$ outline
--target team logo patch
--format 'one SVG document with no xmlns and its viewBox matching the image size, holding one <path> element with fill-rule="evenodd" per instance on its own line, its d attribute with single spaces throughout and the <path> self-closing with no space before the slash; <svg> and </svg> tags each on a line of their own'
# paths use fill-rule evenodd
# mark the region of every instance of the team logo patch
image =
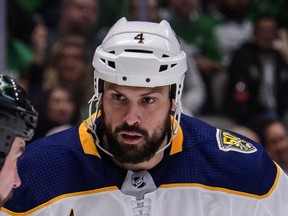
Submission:
<svg viewBox="0 0 288 216">
<path fill-rule="evenodd" d="M 139 190 L 139 191 L 144 189 L 146 185 L 146 182 L 144 181 L 144 177 L 140 172 L 139 174 L 137 173 L 138 174 L 133 174 L 131 177 L 132 185 L 134 189 Z"/>
<path fill-rule="evenodd" d="M 216 137 L 218 144 L 220 150 L 225 151 L 235 151 L 243 153 L 252 153 L 257 151 L 257 150 L 251 143 L 236 136 L 232 134 L 222 130 L 217 129 Z"/>
</svg>

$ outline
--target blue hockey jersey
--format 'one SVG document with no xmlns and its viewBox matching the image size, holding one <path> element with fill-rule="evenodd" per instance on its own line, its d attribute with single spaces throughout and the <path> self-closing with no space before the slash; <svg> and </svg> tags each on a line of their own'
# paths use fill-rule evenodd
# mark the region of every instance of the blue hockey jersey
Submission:
<svg viewBox="0 0 288 216">
<path fill-rule="evenodd" d="M 139 172 L 134 172 L 117 167 L 107 155 L 97 148 L 91 135 L 88 131 L 84 123 L 79 126 L 35 141 L 27 146 L 25 154 L 19 162 L 19 172 L 23 185 L 14 191 L 13 197 L 1 210 L 0 215 L 73 216 L 132 216 L 139 215 L 162 216 L 273 216 L 288 216 L 288 178 L 280 168 L 268 156 L 263 148 L 258 144 L 240 135 L 213 127 L 199 120 L 182 114 L 181 123 L 177 134 L 173 139 L 171 146 L 165 150 L 164 157 L 160 163 L 152 169 Z"/>
</svg>

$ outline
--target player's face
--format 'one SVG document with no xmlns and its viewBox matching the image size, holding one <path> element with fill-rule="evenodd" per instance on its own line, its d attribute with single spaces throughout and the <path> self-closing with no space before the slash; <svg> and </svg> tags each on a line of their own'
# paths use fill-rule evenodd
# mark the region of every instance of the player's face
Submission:
<svg viewBox="0 0 288 216">
<path fill-rule="evenodd" d="M 109 150 L 119 162 L 135 164 L 147 161 L 154 155 L 160 147 L 166 144 L 167 140 L 167 134 L 170 129 L 170 120 L 169 115 L 171 107 L 171 101 L 169 97 L 169 86 L 152 88 L 134 87 L 121 86 L 105 82 L 103 98 L 103 112 L 104 122 L 103 126 L 104 142 Z"/>
<path fill-rule="evenodd" d="M 16 188 L 20 186 L 21 182 L 18 174 L 17 167 L 17 159 L 23 154 L 25 147 L 25 142 L 22 138 L 18 137 L 16 137 L 7 156 L 4 164 L 1 171 L 0 172 L 0 207 L 12 196 L 12 192 L 13 188 Z"/>
</svg>

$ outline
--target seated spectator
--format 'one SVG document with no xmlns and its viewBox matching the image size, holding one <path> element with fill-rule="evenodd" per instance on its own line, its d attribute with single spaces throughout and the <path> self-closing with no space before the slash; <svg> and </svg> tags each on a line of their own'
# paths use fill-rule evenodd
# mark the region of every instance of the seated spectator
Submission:
<svg viewBox="0 0 288 216">
<path fill-rule="evenodd" d="M 73 36 L 77 35 L 83 37 L 85 41 L 85 51 L 87 52 L 87 56 L 93 56 L 94 52 L 93 48 L 98 46 L 100 42 L 97 35 L 99 14 L 99 4 L 98 0 L 61 0 L 61 5 L 59 13 L 59 20 L 58 25 L 53 28 L 49 32 L 47 39 L 46 56 L 49 56 L 53 46 L 56 42 L 66 37 Z M 89 60 L 91 63 L 92 59 Z"/>
<path fill-rule="evenodd" d="M 227 66 L 230 64 L 231 56 L 235 50 L 239 48 L 242 44 L 248 40 L 250 40 L 253 34 L 253 22 L 250 17 L 249 8 L 249 0 L 215 0 L 208 3 L 208 9 L 206 13 L 212 17 L 217 23 L 213 29 L 217 39 L 219 48 L 221 55 L 221 66 L 222 64 L 221 72 L 211 78 L 209 85 L 211 90 L 211 97 L 213 100 L 214 106 L 217 113 L 221 112 L 221 107 L 225 101 L 224 94 L 225 90 L 224 86 L 226 85 L 227 79 Z M 206 103 L 206 107 L 211 107 L 211 98 Z"/>
<path fill-rule="evenodd" d="M 286 174 L 288 174 L 288 134 L 287 129 L 284 125 L 280 120 L 270 119 L 264 119 L 254 122 L 254 129 L 258 134 L 260 138 L 260 142 L 264 147 L 272 159 L 279 164 Z"/>
<path fill-rule="evenodd" d="M 240 124 L 247 124 L 252 118 L 261 116 L 264 117 L 282 118 L 288 107 L 288 66 L 280 53 L 274 48 L 273 44 L 277 37 L 278 28 L 276 20 L 272 17 L 267 15 L 263 15 L 256 21 L 254 32 L 254 41 L 243 44 L 234 54 L 228 71 L 228 79 L 226 92 L 226 100 L 222 110 Z"/>
<path fill-rule="evenodd" d="M 58 41 L 54 44 L 52 52 L 47 65 L 36 65 L 31 69 L 30 78 L 30 94 L 34 103 L 37 104 L 41 103 L 42 101 L 41 91 L 46 91 L 44 90 L 50 89 L 54 86 L 60 85 L 70 89 L 78 100 L 81 106 L 85 107 L 85 111 L 87 106 L 86 102 L 91 96 L 93 92 L 91 90 L 93 83 L 93 71 L 91 65 L 88 66 L 88 62 L 87 58 L 85 54 L 85 42 L 83 38 L 76 36 L 71 36 Z"/>
<path fill-rule="evenodd" d="M 42 97 L 42 107 L 40 109 L 38 125 L 35 132 L 34 139 L 35 139 L 54 133 L 57 127 L 57 131 L 63 130 L 73 126 L 80 122 L 80 114 L 79 105 L 72 92 L 67 88 L 63 86 L 55 86 L 45 92 L 44 97 Z"/>
<path fill-rule="evenodd" d="M 209 13 L 212 17 L 216 19 L 218 23 L 214 28 L 216 37 L 218 41 L 222 56 L 222 62 L 225 67 L 230 64 L 231 56 L 235 50 L 239 48 L 243 43 L 251 39 L 253 35 L 253 21 L 250 17 L 249 4 L 249 0 L 217 0 L 215 2 L 215 6 L 214 10 L 210 11 Z"/>
</svg>

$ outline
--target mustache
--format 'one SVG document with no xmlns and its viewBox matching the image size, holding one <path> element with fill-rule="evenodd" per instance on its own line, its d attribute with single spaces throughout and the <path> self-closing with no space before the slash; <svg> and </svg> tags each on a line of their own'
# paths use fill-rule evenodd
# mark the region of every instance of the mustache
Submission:
<svg viewBox="0 0 288 216">
<path fill-rule="evenodd" d="M 148 132 L 144 129 L 143 129 L 136 125 L 129 125 L 126 123 L 122 124 L 122 125 L 115 128 L 115 133 L 118 133 L 122 131 L 131 132 L 135 132 L 140 134 L 144 136 L 148 136 Z"/>
</svg>

